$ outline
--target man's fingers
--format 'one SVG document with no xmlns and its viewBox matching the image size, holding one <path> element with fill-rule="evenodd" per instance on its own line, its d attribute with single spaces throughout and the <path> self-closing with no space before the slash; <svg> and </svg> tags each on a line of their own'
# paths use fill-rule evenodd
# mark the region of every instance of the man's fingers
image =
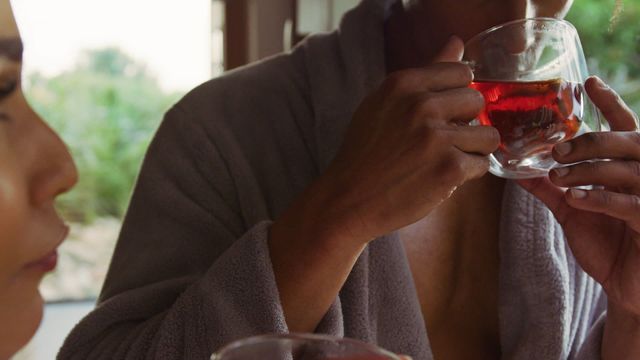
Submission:
<svg viewBox="0 0 640 360">
<path fill-rule="evenodd" d="M 432 61 L 432 63 L 445 62 L 458 62 L 462 60 L 464 52 L 464 43 L 459 37 L 455 36 L 450 37 L 448 41 L 445 45 L 435 57 Z"/>
<path fill-rule="evenodd" d="M 598 185 L 608 188 L 625 189 L 640 194 L 640 162 L 636 161 L 626 161 L 615 160 L 611 161 L 604 161 L 584 162 L 574 165 L 565 167 L 557 168 L 551 171 L 549 175 L 553 183 L 558 186 L 567 188 L 572 187 L 590 185 Z"/>
<path fill-rule="evenodd" d="M 539 178 L 518 180 L 518 184 L 535 196 L 547 206 L 553 213 L 560 224 L 564 225 L 568 219 L 568 215 L 571 211 L 571 210 L 564 198 L 564 194 L 562 190 L 551 182 L 548 177 L 541 177 Z"/>
<path fill-rule="evenodd" d="M 464 173 L 464 180 L 465 182 L 470 180 L 479 178 L 485 175 L 489 168 L 489 161 L 488 157 L 484 156 L 466 153 L 459 153 L 464 157 L 462 161 L 458 162 L 460 168 L 460 172 Z"/>
<path fill-rule="evenodd" d="M 391 74 L 387 77 L 382 85 L 381 90 L 384 96 L 409 94 L 414 93 L 446 90 L 450 89 L 467 87 L 473 79 L 473 74 L 469 66 L 458 62 L 440 62 L 425 67 L 409 69 L 398 71 Z"/>
<path fill-rule="evenodd" d="M 447 130 L 452 137 L 453 145 L 461 151 L 479 155 L 486 156 L 497 150 L 500 140 L 500 136 L 498 132 L 494 127 L 484 126 L 458 126 L 456 127 L 451 127 L 450 130 Z"/>
<path fill-rule="evenodd" d="M 415 96 L 415 100 L 409 105 L 409 117 L 415 121 L 417 125 L 421 125 L 421 121 L 427 121 L 442 120 L 446 122 L 461 123 L 467 123 L 474 119 L 480 112 L 484 105 L 484 99 L 480 93 L 475 90 L 464 87 L 441 92 L 431 93 L 422 93 Z"/>
<path fill-rule="evenodd" d="M 593 190 L 571 189 L 566 192 L 567 203 L 572 207 L 577 209 L 600 213 L 625 221 L 635 232 L 640 232 L 640 217 L 637 215 L 640 214 L 640 197 L 634 195 L 617 193 L 604 190 Z"/>
<path fill-rule="evenodd" d="M 617 93 L 597 77 L 593 76 L 588 79 L 585 83 L 585 88 L 591 100 L 600 110 L 609 123 L 612 131 L 632 131 L 637 129 L 638 123 L 638 117 L 625 103 Z"/>
<path fill-rule="evenodd" d="M 592 132 L 584 134 L 576 138 L 554 146 L 553 153 L 554 159 L 560 163 L 568 164 L 583 161 L 597 159 L 619 159 L 640 161 L 640 133 L 633 131 L 612 131 L 610 132 Z"/>
</svg>

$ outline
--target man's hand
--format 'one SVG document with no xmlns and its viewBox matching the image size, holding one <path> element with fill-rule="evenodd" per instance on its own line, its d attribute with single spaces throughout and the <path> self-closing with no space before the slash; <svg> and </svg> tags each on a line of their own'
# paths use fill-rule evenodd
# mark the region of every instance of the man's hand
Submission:
<svg viewBox="0 0 640 360">
<path fill-rule="evenodd" d="M 488 169 L 488 155 L 498 148 L 499 135 L 495 127 L 467 126 L 484 107 L 484 99 L 480 93 L 468 87 L 474 77 L 469 67 L 459 62 L 463 51 L 461 39 L 453 38 L 438 57 L 439 62 L 423 68 L 404 70 L 391 74 L 378 89 L 367 97 L 356 111 L 339 153 L 321 180 L 330 190 L 330 205 L 325 208 L 326 216 L 344 237 L 363 243 L 412 223 L 424 217 L 467 181 L 484 175 Z"/>
<path fill-rule="evenodd" d="M 576 164 L 553 170 L 548 178 L 521 181 L 520 184 L 544 202 L 552 211 L 562 226 L 575 258 L 584 270 L 601 284 L 608 296 L 609 309 L 603 347 L 603 357 L 613 359 L 640 359 L 640 134 L 637 130 L 637 116 L 624 103 L 616 93 L 597 78 L 590 78 L 586 83 L 586 89 L 594 104 L 599 107 L 611 126 L 611 132 L 588 133 L 556 146 L 553 153 L 554 158 L 561 164 Z M 586 190 L 574 188 L 582 185 L 597 185 L 598 189 Z M 572 188 L 566 191 L 560 188 Z"/>
<path fill-rule="evenodd" d="M 270 254 L 287 323 L 291 331 L 312 332 L 335 298 L 368 241 L 414 222 L 425 216 L 466 181 L 483 175 L 488 169 L 487 155 L 497 148 L 500 136 L 493 127 L 466 126 L 482 109 L 485 101 L 480 93 L 467 87 L 473 79 L 469 67 L 458 62 L 462 58 L 463 45 L 461 39 L 453 38 L 437 59 L 450 62 L 435 63 L 424 68 L 401 71 L 390 75 L 381 86 L 365 99 L 356 111 L 338 154 L 325 173 L 305 190 L 271 227 L 269 242 Z"/>
</svg>

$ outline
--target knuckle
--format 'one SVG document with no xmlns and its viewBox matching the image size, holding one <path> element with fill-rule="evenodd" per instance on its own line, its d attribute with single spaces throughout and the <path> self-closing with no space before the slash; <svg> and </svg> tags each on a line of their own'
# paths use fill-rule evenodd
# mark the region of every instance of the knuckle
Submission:
<svg viewBox="0 0 640 360">
<path fill-rule="evenodd" d="M 613 204 L 614 200 L 612 195 L 608 192 L 607 192 L 602 191 L 598 193 L 599 195 L 598 197 L 601 204 L 606 207 L 611 207 Z"/>
<path fill-rule="evenodd" d="M 483 175 L 484 174 L 489 170 L 490 166 L 490 161 L 488 157 L 482 157 L 479 161 L 479 176 Z"/>
<path fill-rule="evenodd" d="M 414 117 L 421 117 L 426 116 L 431 117 L 440 118 L 442 114 L 441 106 L 440 106 L 438 97 L 430 93 L 428 93 L 421 96 L 419 100 L 415 103 L 411 111 L 411 115 Z"/>
<path fill-rule="evenodd" d="M 457 91 L 456 96 L 456 101 L 461 105 L 460 109 L 466 113 L 472 109 L 476 116 L 480 113 L 485 106 L 485 99 L 483 95 L 475 89 L 468 88 L 464 88 Z"/>
<path fill-rule="evenodd" d="M 444 181 L 450 184 L 459 184 L 464 177 L 465 169 L 463 162 L 460 155 L 452 154 L 444 158 L 443 169 L 442 173 Z"/>
<path fill-rule="evenodd" d="M 635 158 L 639 160 L 640 160 L 640 132 L 636 131 L 631 131 L 626 133 L 626 135 L 631 143 L 633 147 L 633 150 L 631 150 L 631 155 L 636 157 Z"/>
<path fill-rule="evenodd" d="M 429 70 L 439 77 L 456 83 L 469 85 L 473 80 L 473 72 L 469 66 L 461 63 L 453 62 L 442 62 L 433 64 L 429 68 Z"/>
<path fill-rule="evenodd" d="M 635 144 L 635 145 L 640 146 L 640 132 L 633 131 L 635 132 L 630 132 L 628 133 L 631 141 Z M 638 151 L 639 153 L 640 151 L 640 150 Z"/>
<path fill-rule="evenodd" d="M 500 144 L 501 138 L 499 131 L 494 127 L 490 126 L 482 126 L 482 128 L 485 128 L 486 136 L 488 139 L 490 144 L 494 149 L 494 150 L 498 148 L 499 144 Z"/>
<path fill-rule="evenodd" d="M 590 148 L 598 146 L 603 142 L 602 135 L 605 133 L 599 133 L 593 132 L 591 133 L 587 133 L 583 135 L 582 134 L 581 140 L 584 145 L 588 148 Z"/>
<path fill-rule="evenodd" d="M 633 212 L 637 214 L 638 213 L 640 213 L 640 197 L 636 195 L 631 195 L 630 198 L 630 203 L 631 201 L 630 207 Z"/>
<path fill-rule="evenodd" d="M 628 161 L 625 163 L 629 172 L 633 177 L 640 178 L 640 162 L 634 161 Z"/>
<path fill-rule="evenodd" d="M 465 166 L 461 175 L 464 180 L 476 179 L 481 177 L 488 171 L 490 166 L 490 162 L 488 157 L 477 157 L 472 160 L 472 164 Z"/>
<path fill-rule="evenodd" d="M 456 63 L 457 68 L 457 75 L 459 78 L 461 82 L 466 83 L 468 84 L 472 82 L 474 78 L 474 76 L 473 72 L 469 66 L 461 63 Z"/>
<path fill-rule="evenodd" d="M 438 137 L 436 131 L 432 128 L 428 126 L 422 126 L 417 128 L 416 133 L 416 137 L 417 137 L 420 148 L 424 149 L 427 154 L 431 153 L 431 146 L 438 141 Z"/>
<path fill-rule="evenodd" d="M 382 88 L 382 92 L 386 94 L 394 94 L 405 88 L 408 82 L 408 75 L 406 71 L 400 71 L 393 73 L 388 76 L 383 83 Z"/>
<path fill-rule="evenodd" d="M 485 105 L 485 99 L 481 92 L 478 91 L 474 89 L 467 89 L 470 91 L 471 95 L 471 99 L 478 107 L 483 108 Z"/>
</svg>

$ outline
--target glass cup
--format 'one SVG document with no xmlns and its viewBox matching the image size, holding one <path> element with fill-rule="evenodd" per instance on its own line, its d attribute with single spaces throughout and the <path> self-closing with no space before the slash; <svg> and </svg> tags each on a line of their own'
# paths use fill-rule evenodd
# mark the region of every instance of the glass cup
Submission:
<svg viewBox="0 0 640 360">
<path fill-rule="evenodd" d="M 211 356 L 211 360 L 328 360 L 401 360 L 394 354 L 370 344 L 347 338 L 340 338 L 323 335 L 307 334 L 287 334 L 285 335 L 262 335 L 239 340 L 225 346 Z"/>
<path fill-rule="evenodd" d="M 558 166 L 550 154 L 554 145 L 590 131 L 601 131 L 601 122 L 599 113 L 586 94 L 583 85 L 588 73 L 584 54 L 577 31 L 568 21 L 551 18 L 530 18 L 506 23 L 489 29 L 473 37 L 466 43 L 463 61 L 473 69 L 474 77 L 471 87 L 481 92 L 485 98 L 485 107 L 477 120 L 482 125 L 495 126 L 499 132 L 501 139 L 498 150 L 490 155 L 490 172 L 499 177 L 516 179 L 546 176 L 550 169 Z"/>
</svg>

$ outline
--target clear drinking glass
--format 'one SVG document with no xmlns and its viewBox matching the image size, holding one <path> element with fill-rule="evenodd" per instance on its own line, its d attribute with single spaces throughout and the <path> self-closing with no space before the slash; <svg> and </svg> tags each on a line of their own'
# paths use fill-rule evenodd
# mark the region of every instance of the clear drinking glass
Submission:
<svg viewBox="0 0 640 360">
<path fill-rule="evenodd" d="M 505 178 L 530 178 L 546 176 L 549 170 L 559 165 L 551 157 L 551 151 L 554 145 L 590 131 L 601 131 L 601 121 L 598 111 L 586 95 L 583 85 L 588 73 L 582 46 L 576 29 L 567 21 L 551 18 L 530 18 L 506 23 L 487 30 L 475 36 L 466 43 L 463 61 L 471 66 L 474 73 L 474 80 L 471 87 L 481 92 L 485 98 L 485 108 L 477 120 L 482 124 L 496 127 L 501 137 L 499 149 L 490 156 L 490 173 Z"/>
<path fill-rule="evenodd" d="M 289 334 L 285 335 L 265 335 L 252 337 L 236 341 L 222 348 L 211 356 L 211 360 L 336 360 L 340 359 L 347 360 L 401 360 L 398 356 L 385 350 L 370 344 L 351 339 L 311 334 Z"/>
</svg>

